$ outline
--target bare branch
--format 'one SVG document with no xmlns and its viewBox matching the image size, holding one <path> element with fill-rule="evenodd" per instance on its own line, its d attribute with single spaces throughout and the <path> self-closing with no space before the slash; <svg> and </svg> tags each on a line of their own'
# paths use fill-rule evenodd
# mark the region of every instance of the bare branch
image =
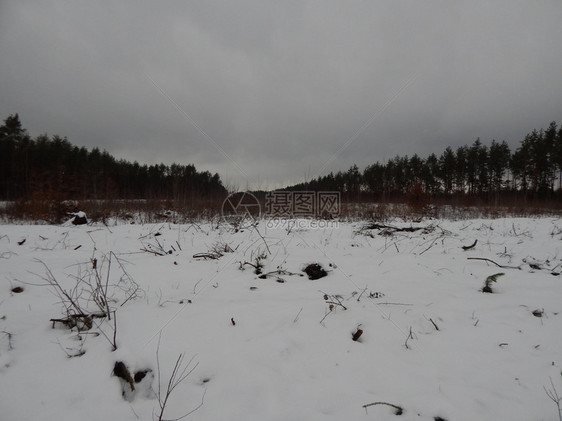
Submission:
<svg viewBox="0 0 562 421">
<path fill-rule="evenodd" d="M 562 421 L 562 409 L 560 404 L 562 400 L 562 397 L 559 396 L 557 391 L 554 385 L 552 378 L 550 376 L 551 389 L 547 389 L 544 385 L 543 388 L 547 396 L 554 402 L 557 407 L 558 411 L 559 421 Z"/>
<path fill-rule="evenodd" d="M 389 406 L 395 409 L 396 409 L 396 415 L 401 415 L 403 412 L 403 408 L 397 405 L 386 402 L 374 402 L 372 403 L 371 403 L 363 405 L 363 408 L 365 408 L 367 413 L 367 408 L 371 406 L 380 405 L 384 405 Z"/>
<path fill-rule="evenodd" d="M 521 269 L 520 265 L 519 267 L 511 266 L 501 265 L 492 260 L 487 258 L 473 257 L 469 257 L 466 259 L 471 260 L 479 260 L 486 261 L 492 263 L 497 266 L 501 268 L 512 269 L 516 269 L 520 270 Z"/>
<path fill-rule="evenodd" d="M 440 330 L 436 323 L 431 319 L 433 318 L 429 318 L 429 320 L 433 325 L 438 332 Z"/>
<path fill-rule="evenodd" d="M 7 336 L 8 340 L 8 348 L 9 350 L 13 350 L 12 341 L 12 333 L 5 331 L 1 331 L 1 333 L 3 333 Z"/>
<path fill-rule="evenodd" d="M 161 380 L 161 375 L 159 354 L 161 335 L 160 333 L 156 352 L 157 360 L 158 390 L 157 395 L 160 409 L 158 416 L 158 421 L 165 421 L 164 417 L 164 413 L 171 395 L 175 388 L 183 382 L 197 367 L 199 362 L 192 366 L 194 356 L 184 365 L 184 354 L 180 352 L 167 383 L 166 391 L 162 395 Z M 203 405 L 206 392 L 205 388 L 201 402 L 197 407 L 179 417 L 171 419 L 167 419 L 167 421 L 177 421 L 183 419 L 197 410 Z"/>
<path fill-rule="evenodd" d="M 272 254 L 267 243 L 265 239 L 260 232 L 257 227 L 257 224 L 253 226 L 256 231 L 263 241 L 267 250 L 270 256 Z"/>
</svg>

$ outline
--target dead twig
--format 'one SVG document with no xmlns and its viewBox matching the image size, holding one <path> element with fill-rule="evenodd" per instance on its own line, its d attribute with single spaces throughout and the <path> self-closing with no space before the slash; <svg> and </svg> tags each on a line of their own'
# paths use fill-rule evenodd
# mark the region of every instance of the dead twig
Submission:
<svg viewBox="0 0 562 421">
<path fill-rule="evenodd" d="M 554 385 L 552 378 L 550 377 L 551 388 L 547 389 L 544 385 L 543 388 L 547 396 L 554 402 L 557 407 L 558 411 L 559 420 L 562 421 L 562 409 L 560 404 L 562 400 L 562 397 L 559 396 L 557 391 Z"/>
<path fill-rule="evenodd" d="M 277 270 L 269 272 L 262 274 L 262 277 L 268 277 L 273 275 L 277 275 L 296 276 L 300 276 L 300 274 L 287 271 L 288 270 L 281 269 L 277 269 Z M 251 265 L 254 266 L 255 268 L 255 265 Z"/>
<path fill-rule="evenodd" d="M 67 315 L 75 314 L 82 315 L 86 313 L 81 307 L 78 300 L 79 299 L 78 284 L 72 290 L 68 291 L 61 287 L 60 283 L 59 283 L 50 269 L 43 261 L 36 259 L 44 268 L 46 272 L 46 276 L 39 276 L 44 280 L 53 288 L 55 292 L 61 300 L 66 309 Z"/>
<path fill-rule="evenodd" d="M 368 224 L 361 228 L 360 232 L 361 231 L 371 230 L 376 229 L 383 230 L 384 234 L 388 235 L 389 234 L 397 232 L 415 232 L 420 230 L 424 230 L 424 232 L 429 232 L 433 231 L 434 227 L 433 226 L 421 227 L 399 227 L 382 224 L 375 222 Z"/>
<path fill-rule="evenodd" d="M 113 319 L 114 323 L 113 336 L 113 340 L 112 342 L 114 352 L 116 349 L 117 351 L 116 339 L 117 331 L 116 318 L 116 314 L 114 311 L 114 315 Z"/>
<path fill-rule="evenodd" d="M 303 309 L 302 307 L 297 314 L 294 320 L 293 319 L 293 323 L 296 323 Z"/>
<path fill-rule="evenodd" d="M 327 294 L 322 291 L 319 291 L 324 294 L 323 297 L 327 304 L 330 304 L 334 306 L 340 306 L 345 310 L 347 310 L 347 307 L 343 305 L 341 296 L 337 295 L 331 295 Z"/>
<path fill-rule="evenodd" d="M 334 307 L 330 305 L 329 310 L 320 321 L 319 323 L 322 324 L 323 322 L 329 314 L 333 311 Z"/>
<path fill-rule="evenodd" d="M 431 322 L 437 331 L 440 331 L 439 327 L 437 325 L 432 319 L 432 318 L 427 319 Z"/>
<path fill-rule="evenodd" d="M 408 342 L 411 338 L 412 340 L 414 339 L 414 335 L 412 331 L 412 327 L 410 327 L 408 336 L 407 337 L 405 341 L 405 345 L 406 349 L 410 349 L 408 345 Z"/>
<path fill-rule="evenodd" d="M 365 292 L 366 292 L 367 288 L 366 286 L 365 288 L 361 293 L 357 299 L 358 302 L 360 302 L 360 299 Z"/>
<path fill-rule="evenodd" d="M 430 249 L 436 244 L 437 244 L 437 240 L 442 236 L 437 236 L 431 243 L 429 247 L 428 247 L 420 253 L 418 254 L 420 255 L 424 254 L 426 252 Z"/>
<path fill-rule="evenodd" d="M 79 357 L 85 354 L 87 352 L 82 349 L 82 347 L 81 345 L 79 349 L 76 349 L 66 348 L 61 345 L 60 342 L 57 342 L 57 343 L 61 349 L 67 356 L 68 358 Z M 76 351 L 73 353 L 69 352 L 68 350 L 72 351 Z"/>
<path fill-rule="evenodd" d="M 156 353 L 157 359 L 158 388 L 157 395 L 160 411 L 157 415 L 158 421 L 164 421 L 164 414 L 169 399 L 172 393 L 176 388 L 180 384 L 197 368 L 198 363 L 192 364 L 194 357 L 192 357 L 185 365 L 184 360 L 184 354 L 180 353 L 177 359 L 171 374 L 169 378 L 165 392 L 162 394 L 161 383 L 161 375 L 159 354 L 160 342 L 160 336 L 159 339 Z M 201 402 L 197 407 L 181 416 L 173 419 L 175 421 L 181 420 L 201 408 L 203 404 L 206 391 L 205 388 Z"/>
<path fill-rule="evenodd" d="M 385 405 L 393 408 L 396 409 L 395 415 L 399 415 L 403 414 L 403 408 L 397 405 L 386 402 L 374 402 L 372 403 L 366 404 L 361 407 L 365 408 L 367 414 L 367 408 L 371 406 L 380 405 Z"/>
<path fill-rule="evenodd" d="M 413 306 L 413 304 L 405 303 L 386 302 L 385 302 L 381 303 L 377 303 L 377 305 L 388 305 L 405 306 Z"/>
<path fill-rule="evenodd" d="M 150 245 L 148 245 L 148 247 L 141 248 L 141 251 L 151 253 L 158 256 L 165 256 L 167 253 L 154 250 L 152 250 L 150 249 Z"/>
<path fill-rule="evenodd" d="M 3 333 L 7 336 L 8 340 L 8 348 L 9 350 L 13 350 L 12 341 L 12 333 L 5 331 L 1 331 L 1 333 Z"/>
<path fill-rule="evenodd" d="M 521 270 L 521 267 L 519 266 L 511 266 L 501 265 L 496 262 L 492 260 L 487 258 L 475 257 L 469 257 L 466 259 L 471 260 L 477 260 L 486 261 L 491 263 L 501 268 L 508 269 L 514 269 Z"/>
<path fill-rule="evenodd" d="M 344 306 L 339 299 L 336 298 L 336 301 L 326 301 L 327 304 L 337 305 L 341 306 L 344 310 L 347 310 L 347 307 Z"/>
<path fill-rule="evenodd" d="M 258 229 L 256 225 L 258 224 L 254 225 L 253 226 L 255 230 L 261 238 L 262 239 L 269 254 L 270 255 L 272 254 L 267 243 L 265 239 Z"/>
<path fill-rule="evenodd" d="M 206 260 L 209 259 L 216 260 L 223 256 L 215 253 L 197 253 L 193 255 L 194 260 L 195 259 L 201 259 L 201 258 Z"/>
<path fill-rule="evenodd" d="M 208 252 L 204 253 L 197 253 L 192 257 L 196 259 L 199 258 L 216 260 L 222 257 L 226 253 L 230 253 L 235 251 L 230 246 L 228 243 L 216 242 Z M 179 242 L 178 245 L 179 248 Z"/>
</svg>

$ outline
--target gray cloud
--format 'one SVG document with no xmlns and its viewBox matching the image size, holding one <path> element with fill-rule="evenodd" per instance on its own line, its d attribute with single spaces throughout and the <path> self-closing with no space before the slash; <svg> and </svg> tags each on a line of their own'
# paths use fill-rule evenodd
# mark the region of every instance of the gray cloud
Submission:
<svg viewBox="0 0 562 421">
<path fill-rule="evenodd" d="M 514 147 L 533 128 L 546 127 L 551 120 L 562 122 L 562 57 L 558 51 L 562 33 L 562 3 L 555 1 L 534 2 L 509 0 L 497 1 L 321 1 L 256 2 L 207 0 L 199 2 L 3 2 L 0 9 L 0 118 L 17 111 L 33 136 L 43 132 L 64 135 L 78 145 L 104 148 L 116 156 L 145 163 L 193 163 L 200 169 L 216 170 L 232 188 L 280 186 L 331 171 L 344 170 L 356 162 L 360 167 L 398 155 L 440 153 L 445 147 L 471 143 L 476 138 L 506 140 Z M 351 144 L 337 155 L 341 147 L 352 138 Z M 224 158 L 217 146 L 231 158 Z"/>
</svg>

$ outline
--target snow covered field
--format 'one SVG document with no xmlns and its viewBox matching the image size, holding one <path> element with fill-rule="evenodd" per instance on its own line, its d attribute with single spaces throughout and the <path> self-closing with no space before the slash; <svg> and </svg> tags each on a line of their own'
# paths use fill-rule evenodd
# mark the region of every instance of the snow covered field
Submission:
<svg viewBox="0 0 562 421">
<path fill-rule="evenodd" d="M 425 220 L 419 223 L 388 221 L 387 226 L 364 230 L 365 223 L 343 223 L 328 227 L 272 229 L 265 226 L 240 230 L 219 223 L 94 226 L 2 225 L 0 229 L 0 418 L 4 420 L 156 420 L 161 412 L 157 393 L 163 397 L 179 354 L 184 356 L 180 369 L 187 375 L 170 394 L 162 419 L 176 419 L 197 408 L 185 420 L 559 420 L 558 410 L 546 391 L 562 393 L 562 219 L 549 218 L 453 221 Z M 124 363 L 131 375 L 145 373 L 143 380 L 129 383 L 113 374 L 116 362 Z M 328 276 L 311 281 L 302 271 L 310 263 L 319 263 Z M 481 291 L 488 276 L 498 274 L 491 294 Z M 109 308 L 111 317 L 67 317 L 80 311 L 98 316 Z"/>
</svg>

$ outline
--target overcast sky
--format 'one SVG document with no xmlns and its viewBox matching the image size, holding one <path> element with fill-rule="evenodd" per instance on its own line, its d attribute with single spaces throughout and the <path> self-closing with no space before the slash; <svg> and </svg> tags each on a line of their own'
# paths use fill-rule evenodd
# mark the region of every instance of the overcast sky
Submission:
<svg viewBox="0 0 562 421">
<path fill-rule="evenodd" d="M 446 147 L 472 143 L 478 136 L 487 145 L 492 139 L 508 141 L 513 148 L 533 128 L 546 128 L 553 119 L 562 124 L 562 0 L 480 0 L 244 1 L 37 1 L 1 0 L 0 5 L 0 119 L 17 112 L 32 137 L 43 133 L 65 135 L 72 143 L 90 148 L 97 146 L 120 158 L 143 163 L 192 163 L 200 170 L 218 172 L 229 189 L 277 187 L 358 165 L 361 169 L 376 161 L 382 162 L 399 155 L 441 153 Z"/>
</svg>

